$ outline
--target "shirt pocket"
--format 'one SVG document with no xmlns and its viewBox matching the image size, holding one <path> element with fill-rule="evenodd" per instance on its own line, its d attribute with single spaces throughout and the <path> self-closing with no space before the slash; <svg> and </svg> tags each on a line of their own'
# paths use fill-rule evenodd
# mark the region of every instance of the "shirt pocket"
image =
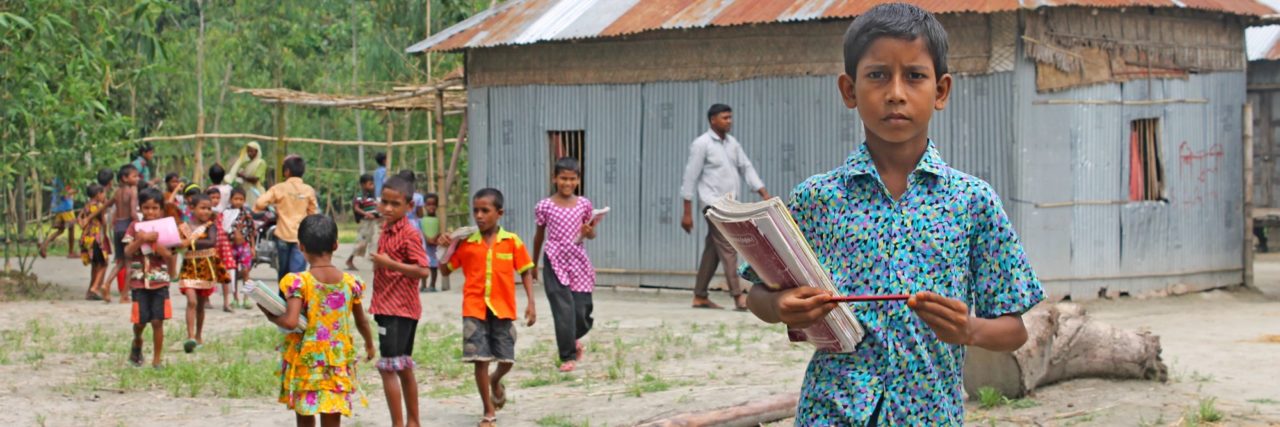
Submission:
<svg viewBox="0 0 1280 427">
<path fill-rule="evenodd" d="M 921 277 L 927 279 L 921 281 L 922 290 L 932 291 L 952 298 L 963 299 L 968 279 L 969 250 L 968 235 L 965 225 L 961 220 L 964 214 L 946 206 L 929 206 L 920 208 L 920 214 L 913 218 L 912 239 L 917 242 L 916 247 L 920 258 L 918 263 L 923 269 Z"/>
</svg>

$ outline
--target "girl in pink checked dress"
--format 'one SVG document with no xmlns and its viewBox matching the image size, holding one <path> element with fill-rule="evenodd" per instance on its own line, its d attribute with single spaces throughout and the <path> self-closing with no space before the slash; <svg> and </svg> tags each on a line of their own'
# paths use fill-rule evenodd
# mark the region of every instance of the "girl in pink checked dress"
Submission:
<svg viewBox="0 0 1280 427">
<path fill-rule="evenodd" d="M 560 372 L 574 371 L 583 349 L 579 340 L 592 328 L 592 294 L 595 282 L 595 271 L 583 245 L 584 239 L 593 239 L 597 236 L 592 223 L 593 205 L 587 198 L 575 194 L 580 184 L 581 169 L 578 160 L 564 156 L 555 163 L 553 178 L 556 193 L 538 203 L 535 209 L 537 230 L 534 241 L 534 255 L 540 254 L 545 241 L 546 251 L 543 260 L 547 265 L 543 270 L 543 284 L 553 315 L 559 357 L 562 363 Z"/>
</svg>

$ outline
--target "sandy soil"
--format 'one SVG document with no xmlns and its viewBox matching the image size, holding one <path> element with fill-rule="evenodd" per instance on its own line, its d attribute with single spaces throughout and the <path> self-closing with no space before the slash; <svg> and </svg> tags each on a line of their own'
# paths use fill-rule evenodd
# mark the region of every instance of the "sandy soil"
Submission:
<svg viewBox="0 0 1280 427">
<path fill-rule="evenodd" d="M 595 296 L 596 328 L 585 340 L 589 351 L 579 370 L 569 376 L 556 373 L 551 318 L 540 288 L 535 289 L 540 319 L 534 327 L 519 327 L 517 369 L 508 377 L 510 403 L 499 415 L 501 425 L 627 425 L 676 413 L 722 407 L 798 389 L 810 350 L 787 343 L 781 328 L 763 324 L 746 313 L 688 309 L 688 292 L 602 289 Z M 980 425 L 1174 425 L 1187 423 L 1201 403 L 1212 398 L 1226 425 L 1280 425 L 1280 302 L 1273 295 L 1280 295 L 1280 256 L 1268 255 L 1259 260 L 1257 273 L 1262 291 L 1228 290 L 1148 300 L 1129 299 L 1086 303 L 1095 317 L 1124 327 L 1148 329 L 1161 336 L 1172 379 L 1165 384 L 1139 381 L 1080 380 L 1044 388 L 1020 405 L 985 410 L 969 403 L 968 422 Z M 129 425 L 254 426 L 292 425 L 292 415 L 270 395 L 230 398 L 223 391 L 206 389 L 189 398 L 159 385 L 119 387 L 117 379 L 126 368 L 124 352 L 115 351 L 88 352 L 67 350 L 98 335 L 120 348 L 129 328 L 127 306 L 78 300 L 88 271 L 75 260 L 52 258 L 37 263 L 39 277 L 68 287 L 68 298 L 57 301 L 0 302 L 0 334 L 27 335 L 33 321 L 42 326 L 41 339 L 29 338 L 0 352 L 0 408 L 0 425 L 97 426 Z M 481 413 L 468 368 L 455 366 L 448 355 L 461 345 L 452 339 L 460 330 L 460 298 L 455 277 L 455 291 L 424 295 L 424 334 L 446 349 L 443 360 L 421 362 L 417 372 L 422 392 L 423 424 L 430 426 L 473 426 Z M 256 311 L 240 310 L 230 314 L 215 310 L 208 314 L 207 339 L 210 348 L 228 345 L 242 330 L 266 324 Z M 371 363 L 361 373 L 370 407 L 358 409 L 347 425 L 390 425 L 385 402 Z M 193 362 L 172 338 L 164 353 L 170 367 Z M 175 318 L 167 324 L 170 337 L 180 335 L 183 298 L 175 294 Z M 274 278 L 274 272 L 261 268 L 252 275 L 260 279 Z M 271 354 L 245 354 L 245 360 L 271 359 Z M 370 277 L 367 262 L 359 274 Z M 726 304 L 727 296 L 713 296 Z"/>
</svg>

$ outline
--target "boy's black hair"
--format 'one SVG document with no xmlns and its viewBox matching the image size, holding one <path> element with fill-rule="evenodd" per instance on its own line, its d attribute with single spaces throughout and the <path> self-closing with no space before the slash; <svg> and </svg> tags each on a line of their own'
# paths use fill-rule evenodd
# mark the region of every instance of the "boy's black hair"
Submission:
<svg viewBox="0 0 1280 427">
<path fill-rule="evenodd" d="M 388 189 L 398 192 L 403 196 L 406 202 L 411 202 L 415 191 L 414 182 L 406 179 L 400 175 L 394 175 L 387 179 L 383 186 L 384 191 Z"/>
<path fill-rule="evenodd" d="M 190 196 L 185 196 L 186 203 L 189 208 L 193 209 L 200 203 L 198 202 L 204 201 L 212 203 L 212 199 L 203 193 L 198 193 Z"/>
<path fill-rule="evenodd" d="M 244 189 L 238 186 L 236 186 L 231 189 L 229 198 L 230 197 L 232 197 L 238 194 L 239 195 L 248 197 L 247 196 L 247 194 Z"/>
<path fill-rule="evenodd" d="M 716 116 L 722 113 L 727 112 L 732 112 L 732 108 L 725 104 L 720 103 L 716 103 L 711 106 L 708 110 L 707 115 L 708 120 L 710 120 Z"/>
<path fill-rule="evenodd" d="M 164 196 L 159 189 L 153 187 L 141 190 L 138 194 L 138 203 L 139 207 L 149 201 L 154 201 L 163 206 L 164 202 Z"/>
<path fill-rule="evenodd" d="M 218 194 L 220 197 L 221 193 L 219 189 L 212 186 L 210 186 L 204 190 L 204 194 L 210 196 L 214 194 Z"/>
<path fill-rule="evenodd" d="M 148 142 L 144 142 L 138 146 L 137 151 L 137 157 L 141 157 L 143 153 L 150 152 L 155 150 L 153 145 Z"/>
<path fill-rule="evenodd" d="M 111 169 L 107 168 L 101 168 L 97 173 L 97 183 L 102 186 L 105 187 L 110 184 L 113 179 L 115 179 L 115 173 Z"/>
<path fill-rule="evenodd" d="M 948 73 L 947 58 L 948 40 L 946 31 L 932 14 L 914 5 L 903 3 L 890 3 L 876 6 L 855 19 L 844 35 L 843 44 L 845 73 L 855 80 L 857 79 L 857 65 L 868 47 L 877 39 L 885 36 L 910 41 L 923 37 L 933 62 L 936 80 Z"/>
<path fill-rule="evenodd" d="M 385 167 L 386 159 L 386 153 L 384 152 L 379 152 L 375 154 L 375 162 L 377 165 Z"/>
<path fill-rule="evenodd" d="M 321 255 L 332 252 L 338 241 L 338 229 L 335 222 L 329 216 L 318 214 L 313 214 L 305 217 L 301 222 L 298 228 L 298 242 L 302 251 L 313 255 Z"/>
<path fill-rule="evenodd" d="M 424 194 L 423 201 L 424 199 L 424 203 L 428 200 L 439 200 L 439 198 L 438 194 L 429 192 L 429 193 Z"/>
<path fill-rule="evenodd" d="M 368 182 L 372 182 L 374 177 L 370 174 L 365 173 L 367 174 L 362 174 L 359 178 L 359 182 L 362 186 L 363 185 Z"/>
<path fill-rule="evenodd" d="M 492 203 L 494 207 L 500 210 L 504 208 L 504 197 L 501 191 L 494 188 L 483 188 L 475 193 L 472 201 L 487 197 L 492 199 Z"/>
<path fill-rule="evenodd" d="M 401 177 L 411 182 L 416 183 L 417 177 L 416 173 L 409 169 L 404 169 L 399 171 L 396 175 Z"/>
<path fill-rule="evenodd" d="M 305 172 L 305 162 L 301 156 L 292 156 L 285 159 L 283 163 L 283 168 L 288 171 L 291 177 L 302 178 Z"/>
<path fill-rule="evenodd" d="M 99 184 L 91 184 L 87 187 L 86 196 L 91 199 L 95 197 L 104 190 L 104 186 Z"/>
<path fill-rule="evenodd" d="M 563 171 L 569 171 L 573 172 L 581 177 L 581 167 L 579 162 L 576 158 L 570 157 L 561 157 L 555 162 L 553 170 L 553 176 L 558 176 Z"/>
<path fill-rule="evenodd" d="M 212 182 L 216 185 L 222 183 L 226 174 L 225 170 L 220 164 L 216 163 L 208 168 L 208 173 L 209 177 Z"/>
<path fill-rule="evenodd" d="M 125 177 L 132 173 L 138 173 L 138 169 L 131 163 L 128 163 L 122 166 L 121 166 L 116 175 L 118 181 L 122 182 Z"/>
<path fill-rule="evenodd" d="M 163 182 L 166 183 L 166 184 L 174 179 L 177 179 L 181 177 L 176 173 L 172 172 L 166 174 Z"/>
</svg>

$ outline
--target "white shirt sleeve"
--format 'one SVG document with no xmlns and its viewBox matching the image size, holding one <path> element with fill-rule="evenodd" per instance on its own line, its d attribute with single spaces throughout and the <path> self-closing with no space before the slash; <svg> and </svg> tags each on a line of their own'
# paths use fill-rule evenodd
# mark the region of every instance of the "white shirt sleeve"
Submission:
<svg viewBox="0 0 1280 427">
<path fill-rule="evenodd" d="M 683 199 L 687 201 L 694 201 L 696 186 L 697 182 L 701 175 L 706 155 L 706 147 L 702 142 L 702 138 L 700 137 L 693 141 L 690 145 L 688 160 L 684 171 L 680 193 Z"/>
</svg>

